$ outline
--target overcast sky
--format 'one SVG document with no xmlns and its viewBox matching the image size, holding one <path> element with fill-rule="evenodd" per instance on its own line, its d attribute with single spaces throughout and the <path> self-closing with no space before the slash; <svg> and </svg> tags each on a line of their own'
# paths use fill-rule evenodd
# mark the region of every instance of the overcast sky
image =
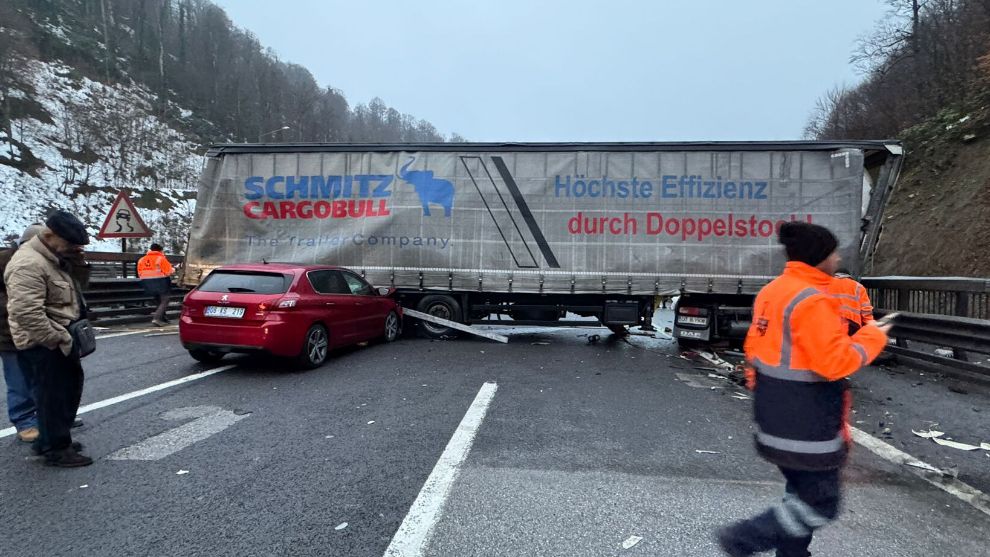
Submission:
<svg viewBox="0 0 990 557">
<path fill-rule="evenodd" d="M 473 141 L 653 141 L 798 139 L 817 97 L 835 84 L 856 84 L 861 78 L 848 62 L 857 38 L 868 32 L 887 10 L 881 0 L 607 0 L 489 0 L 345 1 L 327 0 L 213 0 L 226 9 L 234 24 L 250 30 L 283 59 L 307 67 L 321 84 L 342 89 L 352 106 L 378 96 L 391 106 L 432 122 L 443 133 L 457 132 Z"/>
</svg>

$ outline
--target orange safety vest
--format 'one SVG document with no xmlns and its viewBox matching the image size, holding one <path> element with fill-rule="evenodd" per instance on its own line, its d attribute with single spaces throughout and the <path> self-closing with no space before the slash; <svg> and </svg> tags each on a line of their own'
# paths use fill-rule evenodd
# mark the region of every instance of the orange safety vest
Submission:
<svg viewBox="0 0 990 557">
<path fill-rule="evenodd" d="M 137 267 L 139 279 L 145 279 L 162 278 L 170 276 L 173 271 L 173 267 L 162 252 L 156 251 L 149 251 L 146 255 L 139 259 Z"/>
<path fill-rule="evenodd" d="M 840 301 L 840 315 L 858 328 L 873 320 L 873 308 L 866 288 L 861 284 L 847 275 L 836 275 L 829 287 L 829 293 Z"/>
<path fill-rule="evenodd" d="M 878 327 L 865 327 L 851 337 L 839 313 L 839 301 L 826 292 L 833 277 L 802 262 L 787 262 L 783 274 L 763 288 L 756 297 L 752 323 L 745 341 L 745 354 L 754 374 L 754 412 L 758 430 L 755 437 L 758 452 L 767 460 L 782 467 L 804 470 L 826 470 L 838 468 L 844 463 L 848 450 L 847 414 L 850 403 L 846 378 L 876 358 L 886 346 L 887 337 Z"/>
</svg>

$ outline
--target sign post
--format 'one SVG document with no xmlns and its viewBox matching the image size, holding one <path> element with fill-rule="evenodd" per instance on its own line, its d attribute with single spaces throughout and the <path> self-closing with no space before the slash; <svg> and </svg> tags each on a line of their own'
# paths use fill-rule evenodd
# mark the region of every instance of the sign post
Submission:
<svg viewBox="0 0 990 557">
<path fill-rule="evenodd" d="M 120 238 L 122 253 L 127 253 L 127 238 L 144 238 L 151 237 L 153 233 L 141 218 L 136 208 L 130 199 L 126 190 L 121 190 L 111 207 L 103 224 L 97 236 L 99 239 Z M 122 277 L 127 278 L 127 262 L 122 261 Z"/>
</svg>

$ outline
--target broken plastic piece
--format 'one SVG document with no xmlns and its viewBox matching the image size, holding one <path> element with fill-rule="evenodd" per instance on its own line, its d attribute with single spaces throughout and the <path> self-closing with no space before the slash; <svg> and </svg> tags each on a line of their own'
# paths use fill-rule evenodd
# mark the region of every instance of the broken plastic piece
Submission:
<svg viewBox="0 0 990 557">
<path fill-rule="evenodd" d="M 696 453 L 703 454 L 720 454 L 720 453 L 716 451 L 706 450 L 695 450 Z"/>
<path fill-rule="evenodd" d="M 335 527 L 336 532 L 337 531 L 340 531 L 348 527 L 348 523 L 347 522 L 343 522 Z"/>
<path fill-rule="evenodd" d="M 643 539 L 642 537 L 633 535 L 626 539 L 622 544 L 623 549 L 630 549 L 639 543 Z"/>
<path fill-rule="evenodd" d="M 925 438 L 932 439 L 943 436 L 944 432 L 932 430 L 926 431 L 918 431 L 912 430 L 913 434 L 919 437 Z"/>
<path fill-rule="evenodd" d="M 180 470 L 178 471 L 177 471 L 176 475 L 184 475 L 189 473 L 189 471 L 187 470 Z"/>
<path fill-rule="evenodd" d="M 970 451 L 981 449 L 978 446 L 961 443 L 954 441 L 937 438 L 932 438 L 937 444 L 961 450 Z"/>
</svg>

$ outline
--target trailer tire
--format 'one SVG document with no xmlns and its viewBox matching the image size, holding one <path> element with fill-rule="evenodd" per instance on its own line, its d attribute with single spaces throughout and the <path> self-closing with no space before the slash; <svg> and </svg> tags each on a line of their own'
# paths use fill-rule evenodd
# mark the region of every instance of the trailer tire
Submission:
<svg viewBox="0 0 990 557">
<path fill-rule="evenodd" d="M 610 325 L 605 325 L 612 333 L 618 337 L 623 338 L 629 335 L 629 329 L 624 325 L 617 325 L 614 324 Z"/>
<path fill-rule="evenodd" d="M 460 304 L 452 297 L 444 295 L 430 295 L 421 299 L 417 306 L 417 311 L 456 322 L 461 322 L 461 311 Z M 418 332 L 425 338 L 437 339 L 457 337 L 457 330 L 426 321 L 419 321 Z"/>
</svg>

